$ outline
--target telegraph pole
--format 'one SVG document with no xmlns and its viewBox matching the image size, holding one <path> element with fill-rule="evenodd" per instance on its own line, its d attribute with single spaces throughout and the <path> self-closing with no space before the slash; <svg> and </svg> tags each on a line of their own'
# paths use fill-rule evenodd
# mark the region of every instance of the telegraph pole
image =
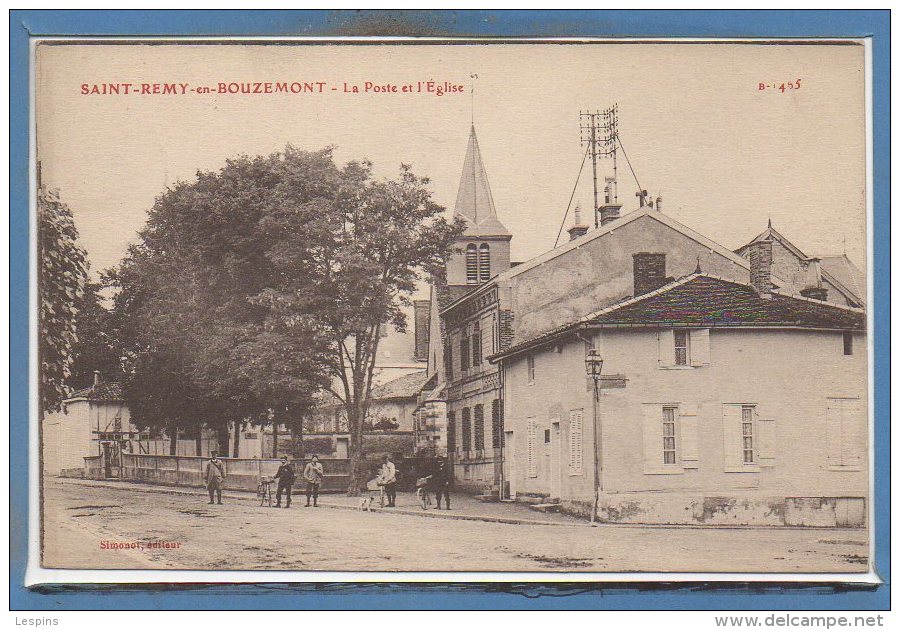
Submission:
<svg viewBox="0 0 900 630">
<path fill-rule="evenodd" d="M 583 145 L 587 145 L 587 151 L 591 154 L 593 181 L 593 209 L 595 228 L 599 227 L 599 213 L 597 161 L 598 157 L 611 157 L 613 162 L 613 177 L 616 178 L 617 174 L 616 154 L 618 113 L 617 103 L 610 108 L 602 111 L 583 111 L 579 113 L 580 119 L 581 141 Z M 617 186 L 615 189 L 613 203 L 617 202 Z"/>
</svg>

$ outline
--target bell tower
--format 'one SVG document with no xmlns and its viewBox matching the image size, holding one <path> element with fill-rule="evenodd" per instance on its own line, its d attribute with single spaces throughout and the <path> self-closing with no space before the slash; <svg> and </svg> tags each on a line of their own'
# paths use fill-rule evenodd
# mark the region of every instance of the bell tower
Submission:
<svg viewBox="0 0 900 630">
<path fill-rule="evenodd" d="M 510 267 L 510 242 L 512 235 L 499 220 L 495 209 L 474 126 L 472 124 L 453 216 L 460 217 L 466 222 L 466 229 L 457 241 L 456 250 L 447 263 L 447 285 L 478 286 Z"/>
</svg>

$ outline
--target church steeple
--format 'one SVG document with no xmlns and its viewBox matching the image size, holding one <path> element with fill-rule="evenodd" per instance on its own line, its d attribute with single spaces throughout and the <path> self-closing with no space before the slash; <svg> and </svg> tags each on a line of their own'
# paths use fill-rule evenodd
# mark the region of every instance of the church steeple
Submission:
<svg viewBox="0 0 900 630">
<path fill-rule="evenodd" d="M 467 227 L 457 242 L 458 253 L 453 255 L 448 263 L 447 280 L 450 285 L 475 285 L 483 283 L 495 275 L 509 268 L 509 242 L 512 235 L 498 218 L 480 151 L 475 129 L 472 124 L 463 166 L 453 217 L 463 218 Z"/>
<path fill-rule="evenodd" d="M 471 128 L 453 215 L 464 218 L 467 223 L 466 235 L 477 236 L 512 236 L 498 219 L 487 176 L 483 163 L 474 124 Z"/>
</svg>

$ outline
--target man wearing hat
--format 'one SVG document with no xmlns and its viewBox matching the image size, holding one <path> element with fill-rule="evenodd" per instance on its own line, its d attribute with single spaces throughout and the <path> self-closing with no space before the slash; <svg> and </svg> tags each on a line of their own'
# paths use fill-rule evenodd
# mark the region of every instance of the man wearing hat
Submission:
<svg viewBox="0 0 900 630">
<path fill-rule="evenodd" d="M 278 480 L 276 496 L 276 503 L 274 507 L 281 507 L 281 499 L 282 493 L 286 493 L 286 501 L 285 508 L 289 508 L 291 504 L 291 500 L 292 486 L 295 480 L 295 472 L 293 467 L 288 461 L 287 455 L 281 457 L 282 462 L 274 478 Z"/>
</svg>

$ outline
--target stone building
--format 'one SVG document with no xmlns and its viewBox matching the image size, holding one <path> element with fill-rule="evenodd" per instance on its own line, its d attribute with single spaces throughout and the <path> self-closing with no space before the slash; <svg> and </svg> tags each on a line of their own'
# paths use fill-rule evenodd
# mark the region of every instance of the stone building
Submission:
<svg viewBox="0 0 900 630">
<path fill-rule="evenodd" d="M 767 229 L 735 252 L 748 258 L 753 244 L 763 241 L 770 241 L 772 245 L 772 273 L 782 281 L 783 285 L 777 287 L 781 292 L 824 300 L 834 304 L 859 307 L 865 305 L 866 284 L 864 275 L 845 255 L 815 256 L 808 256 L 778 231 L 774 229 L 770 220 Z"/>
<path fill-rule="evenodd" d="M 554 330 L 517 339 L 516 345 L 492 358 L 504 368 L 508 460 L 505 472 L 513 498 L 559 504 L 567 510 L 588 515 L 599 490 L 599 517 L 602 521 L 652 523 L 861 526 L 867 518 L 867 357 L 864 311 L 807 297 L 785 295 L 773 288 L 771 241 L 757 241 L 751 247 L 751 282 L 724 278 L 699 270 L 677 279 L 649 271 L 638 252 L 633 256 L 633 296 L 613 301 L 591 313 L 568 319 Z M 592 349 L 604 360 L 597 390 L 585 371 L 586 355 Z"/>
<path fill-rule="evenodd" d="M 428 380 L 423 390 L 417 415 L 417 445 L 420 451 L 446 454 L 453 464 L 457 486 L 474 490 L 492 488 L 498 479 L 502 438 L 499 369 L 487 361 L 487 357 L 500 350 L 510 324 L 494 279 L 510 268 L 510 233 L 501 222 L 496 211 L 474 126 L 470 133 L 453 215 L 465 221 L 466 227 L 447 265 L 445 282 L 431 287 Z"/>
<path fill-rule="evenodd" d="M 125 402 L 121 384 L 117 382 L 102 382 L 99 372 L 95 372 L 94 383 L 89 387 L 73 392 L 63 401 L 61 410 L 44 416 L 41 432 L 43 474 L 51 475 L 68 474 L 79 476 L 85 464 L 84 457 L 102 457 L 112 468 L 117 466 L 120 452 L 139 454 L 170 454 L 171 443 L 165 433 L 143 430 L 132 424 L 129 410 Z M 181 435 L 176 437 L 176 455 L 198 455 L 207 456 L 219 446 L 214 431 L 202 430 L 199 438 Z"/>
</svg>

